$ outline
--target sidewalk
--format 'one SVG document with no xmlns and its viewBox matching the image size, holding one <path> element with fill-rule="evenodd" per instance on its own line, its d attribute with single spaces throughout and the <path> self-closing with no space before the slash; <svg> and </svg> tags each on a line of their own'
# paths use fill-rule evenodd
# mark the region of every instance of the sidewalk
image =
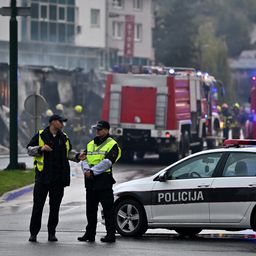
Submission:
<svg viewBox="0 0 256 256">
<path fill-rule="evenodd" d="M 19 154 L 18 157 L 18 161 L 19 163 L 23 162 L 26 163 L 26 168 L 31 169 L 33 168 L 33 157 L 31 157 L 26 154 Z M 0 155 L 0 171 L 4 169 L 8 166 L 10 162 L 9 157 L 9 155 Z"/>
<path fill-rule="evenodd" d="M 7 192 L 0 197 L 0 205 L 1 203 L 1 202 L 10 201 L 14 199 L 27 193 L 32 191 L 34 187 L 34 184 L 30 184 L 32 185 L 25 186 L 15 190 Z M 83 176 L 80 168 L 80 164 L 78 163 L 72 162 L 70 161 L 71 172 L 71 176 L 74 177 L 81 177 Z M 29 156 L 23 155 L 19 155 L 19 162 L 23 160 L 23 162 L 26 162 L 27 168 L 33 169 L 33 158 Z M 7 167 L 2 168 L 3 164 L 7 163 L 6 167 L 7 166 L 9 162 L 9 156 L 0 156 L 0 170 L 2 170 Z"/>
</svg>

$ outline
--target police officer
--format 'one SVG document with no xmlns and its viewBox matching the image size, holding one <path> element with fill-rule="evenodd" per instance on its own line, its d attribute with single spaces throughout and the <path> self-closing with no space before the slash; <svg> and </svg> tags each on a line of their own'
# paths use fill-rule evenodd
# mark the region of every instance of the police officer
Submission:
<svg viewBox="0 0 256 256">
<path fill-rule="evenodd" d="M 35 172 L 35 184 L 33 194 L 33 207 L 30 225 L 30 234 L 29 242 L 37 242 L 37 236 L 40 230 L 43 209 L 48 193 L 49 195 L 49 201 L 50 209 L 48 221 L 48 240 L 52 242 L 58 241 L 55 235 L 56 229 L 59 219 L 59 209 L 64 193 L 64 187 L 70 185 L 70 168 L 68 159 L 78 162 L 81 154 L 71 151 L 72 147 L 68 136 L 62 132 L 63 123 L 68 120 L 59 115 L 52 115 L 49 119 L 49 126 L 35 134 L 27 146 L 29 156 L 34 156 Z"/>
<path fill-rule="evenodd" d="M 239 103 L 235 103 L 233 106 L 232 111 L 232 121 L 231 125 L 232 133 L 232 138 L 235 139 L 240 139 L 241 121 L 240 123 L 241 119 L 240 112 L 240 107 Z"/>
<path fill-rule="evenodd" d="M 116 241 L 115 234 L 115 228 L 113 212 L 113 202 L 114 200 L 112 187 L 115 182 L 112 175 L 112 165 L 121 157 L 121 151 L 116 141 L 109 136 L 110 125 L 107 121 L 101 120 L 94 127 L 96 130 L 96 137 L 87 144 L 86 155 L 86 161 L 82 161 L 82 167 L 84 172 L 86 192 L 86 214 L 88 223 L 86 227 L 86 232 L 82 237 L 78 237 L 78 241 L 87 241 L 91 242 L 95 241 L 98 204 L 101 203 L 105 219 L 106 229 L 107 233 L 105 237 L 101 238 L 102 242 L 112 243 Z"/>
<path fill-rule="evenodd" d="M 229 137 L 229 132 L 232 120 L 232 115 L 230 113 L 228 104 L 224 103 L 221 108 L 222 112 L 221 118 L 223 123 L 223 135 L 224 139 L 228 139 Z"/>
</svg>

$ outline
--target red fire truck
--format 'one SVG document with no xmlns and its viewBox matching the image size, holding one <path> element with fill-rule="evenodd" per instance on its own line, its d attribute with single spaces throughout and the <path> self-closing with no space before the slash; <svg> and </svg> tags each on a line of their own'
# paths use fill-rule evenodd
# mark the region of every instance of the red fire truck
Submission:
<svg viewBox="0 0 256 256">
<path fill-rule="evenodd" d="M 109 121 L 111 126 L 110 134 L 117 140 L 122 148 L 122 156 L 123 160 L 132 160 L 134 155 L 141 159 L 147 153 L 158 153 L 161 160 L 166 161 L 174 161 L 181 157 L 186 156 L 190 150 L 194 152 L 202 150 L 204 141 L 208 141 L 213 146 L 218 138 L 213 136 L 212 107 L 211 92 L 210 85 L 202 76 L 198 76 L 195 70 L 190 68 L 150 68 L 148 67 L 143 69 L 141 73 L 111 73 L 107 75 L 107 79 L 104 98 L 102 118 Z"/>
</svg>

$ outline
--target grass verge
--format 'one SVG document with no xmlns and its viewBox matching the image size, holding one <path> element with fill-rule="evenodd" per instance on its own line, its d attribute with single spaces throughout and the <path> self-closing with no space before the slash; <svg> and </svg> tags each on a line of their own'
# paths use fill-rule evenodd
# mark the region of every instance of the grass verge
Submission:
<svg viewBox="0 0 256 256">
<path fill-rule="evenodd" d="M 9 191 L 14 190 L 27 185 L 34 183 L 34 179 L 35 173 L 34 175 L 34 170 L 2 170 L 4 171 L 0 171 L 0 196 Z"/>
</svg>

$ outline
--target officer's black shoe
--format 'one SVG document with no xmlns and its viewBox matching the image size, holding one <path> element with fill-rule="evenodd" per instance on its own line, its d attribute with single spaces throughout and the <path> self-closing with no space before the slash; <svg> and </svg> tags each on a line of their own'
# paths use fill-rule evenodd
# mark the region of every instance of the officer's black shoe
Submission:
<svg viewBox="0 0 256 256">
<path fill-rule="evenodd" d="M 101 242 L 110 243 L 114 243 L 116 241 L 116 237 L 114 236 L 106 235 L 106 236 L 101 238 L 101 240 L 100 238 Z"/>
<path fill-rule="evenodd" d="M 37 236 L 35 235 L 31 235 L 29 238 L 29 242 L 37 242 Z"/>
<path fill-rule="evenodd" d="M 94 242 L 95 241 L 95 237 L 94 236 L 90 236 L 86 234 L 85 234 L 81 237 L 76 238 L 78 239 L 78 241 L 84 242 L 88 241 L 89 242 Z"/>
<path fill-rule="evenodd" d="M 57 242 L 58 240 L 56 236 L 54 235 L 56 234 L 49 234 L 48 237 L 48 241 L 53 242 Z"/>
</svg>

